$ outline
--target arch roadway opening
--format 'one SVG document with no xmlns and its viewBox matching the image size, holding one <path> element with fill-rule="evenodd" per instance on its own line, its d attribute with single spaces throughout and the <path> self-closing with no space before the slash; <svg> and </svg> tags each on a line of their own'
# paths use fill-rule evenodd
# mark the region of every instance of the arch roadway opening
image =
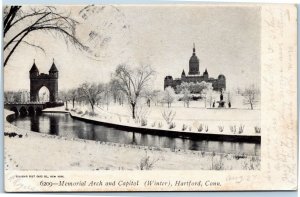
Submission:
<svg viewBox="0 0 300 197">
<path fill-rule="evenodd" d="M 41 102 L 49 102 L 50 100 L 50 93 L 49 89 L 45 86 L 43 86 L 39 89 L 38 94 L 38 101 Z"/>
<path fill-rule="evenodd" d="M 20 108 L 20 116 L 26 116 L 28 113 L 27 109 L 23 106 Z"/>
<path fill-rule="evenodd" d="M 19 114 L 19 112 L 17 108 L 16 107 L 12 107 L 10 110 L 14 112 L 17 117 Z"/>
</svg>

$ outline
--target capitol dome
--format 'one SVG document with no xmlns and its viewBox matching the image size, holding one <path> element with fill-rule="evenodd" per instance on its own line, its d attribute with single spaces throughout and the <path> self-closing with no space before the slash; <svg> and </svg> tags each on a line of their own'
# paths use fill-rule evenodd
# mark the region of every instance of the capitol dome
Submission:
<svg viewBox="0 0 300 197">
<path fill-rule="evenodd" d="M 193 49 L 193 53 L 189 61 L 189 75 L 197 75 L 201 74 L 199 72 L 199 60 L 197 56 L 196 57 L 195 46 L 194 44 Z"/>
<path fill-rule="evenodd" d="M 195 54 L 194 52 L 193 54 L 190 58 L 189 62 L 192 63 L 199 63 L 199 59 L 198 58 Z"/>
<path fill-rule="evenodd" d="M 222 74 L 221 73 L 218 77 L 218 79 L 226 79 L 224 75 Z"/>
</svg>

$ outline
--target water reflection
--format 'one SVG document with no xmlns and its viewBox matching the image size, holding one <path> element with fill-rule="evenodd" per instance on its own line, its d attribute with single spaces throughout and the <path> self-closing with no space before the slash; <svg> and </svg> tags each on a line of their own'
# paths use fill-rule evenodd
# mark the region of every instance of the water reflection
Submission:
<svg viewBox="0 0 300 197">
<path fill-rule="evenodd" d="M 60 133 L 59 132 L 59 126 L 58 124 L 59 118 L 57 118 L 54 116 L 49 116 L 50 124 L 50 126 L 49 133 L 53 135 L 56 134 Z"/>
<path fill-rule="evenodd" d="M 71 118 L 68 114 L 52 113 L 44 113 L 44 114 L 21 117 L 12 122 L 15 126 L 26 129 L 42 133 L 47 133 L 53 135 L 58 135 L 70 138 L 76 138 L 100 141 L 111 142 L 125 144 L 130 144 L 148 146 L 154 146 L 164 148 L 205 151 L 225 153 L 234 153 L 254 155 L 260 155 L 260 144 L 218 141 L 198 140 L 193 140 L 152 135 L 121 131 L 116 129 L 88 123 Z"/>
<path fill-rule="evenodd" d="M 39 120 L 36 116 L 36 114 L 35 114 L 31 116 L 30 117 L 30 130 L 33 131 L 40 132 L 39 124 Z M 25 116 L 24 119 L 26 118 Z M 24 123 L 26 123 L 25 121 Z M 23 128 L 22 126 L 21 128 Z"/>
<path fill-rule="evenodd" d="M 132 132 L 132 140 L 131 144 L 136 145 L 137 145 L 137 141 L 135 136 L 135 132 Z"/>
</svg>

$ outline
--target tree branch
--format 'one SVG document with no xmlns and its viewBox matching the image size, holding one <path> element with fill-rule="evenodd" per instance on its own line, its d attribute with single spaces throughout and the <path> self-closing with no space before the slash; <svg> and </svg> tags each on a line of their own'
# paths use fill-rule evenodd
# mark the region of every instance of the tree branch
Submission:
<svg viewBox="0 0 300 197">
<path fill-rule="evenodd" d="M 23 40 L 22 43 L 24 43 L 28 45 L 39 49 L 45 54 L 45 52 L 44 48 L 43 48 L 39 46 L 28 42 Z"/>
<path fill-rule="evenodd" d="M 13 53 L 17 47 L 26 36 L 29 32 L 26 32 L 15 45 L 11 51 L 10 51 L 8 55 L 5 59 L 4 64 L 4 68 L 5 66 Z"/>
<path fill-rule="evenodd" d="M 21 7 L 22 6 L 11 6 L 9 11 L 7 15 L 5 16 L 4 21 L 4 35 L 5 37 L 5 33 L 10 29 L 12 21 L 13 21 L 18 11 Z"/>
<path fill-rule="evenodd" d="M 25 33 L 25 32 L 29 32 L 33 30 L 34 25 L 44 18 L 51 13 L 48 13 L 50 12 L 46 13 L 41 17 L 37 20 L 36 21 L 35 23 L 28 27 L 27 27 L 20 32 L 15 36 L 4 46 L 4 50 L 17 38 L 21 35 Z"/>
</svg>

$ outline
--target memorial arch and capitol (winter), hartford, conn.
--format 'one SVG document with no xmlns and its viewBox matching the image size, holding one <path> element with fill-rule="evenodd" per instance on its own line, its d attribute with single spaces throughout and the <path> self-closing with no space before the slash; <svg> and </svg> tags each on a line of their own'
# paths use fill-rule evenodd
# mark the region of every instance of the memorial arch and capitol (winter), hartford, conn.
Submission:
<svg viewBox="0 0 300 197">
<path fill-rule="evenodd" d="M 172 76 L 166 76 L 164 80 L 164 89 L 169 86 L 173 88 L 176 91 L 177 86 L 184 82 L 190 83 L 191 82 L 195 83 L 204 81 L 212 84 L 213 90 L 217 91 L 221 91 L 226 89 L 226 79 L 224 75 L 220 74 L 217 79 L 210 77 L 206 68 L 202 75 L 200 75 L 199 66 L 199 60 L 197 56 L 196 55 L 195 45 L 194 43 L 193 49 L 193 53 L 189 61 L 189 71 L 187 75 L 186 74 L 184 70 L 182 71 L 181 78 L 175 78 L 174 80 Z"/>
</svg>

